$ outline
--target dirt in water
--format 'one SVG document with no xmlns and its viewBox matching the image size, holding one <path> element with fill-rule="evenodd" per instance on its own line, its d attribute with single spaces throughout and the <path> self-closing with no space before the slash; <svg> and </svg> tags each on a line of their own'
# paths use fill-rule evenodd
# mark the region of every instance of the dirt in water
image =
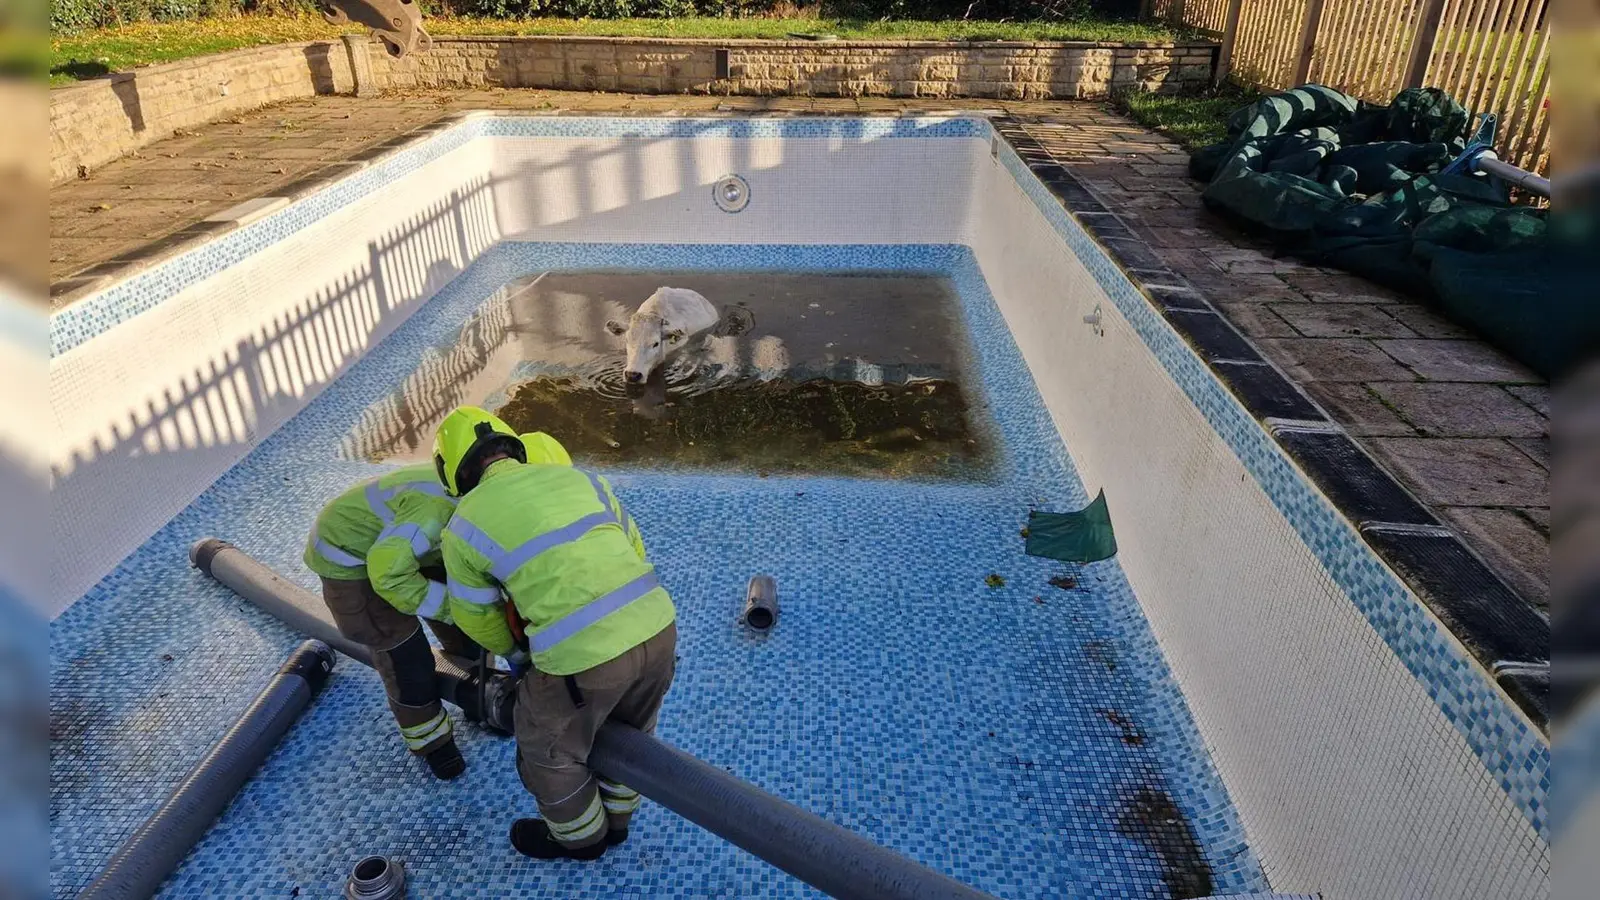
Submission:
<svg viewBox="0 0 1600 900">
<path fill-rule="evenodd" d="M 982 461 L 982 448 L 966 426 L 967 402 L 958 383 L 942 380 L 876 385 L 822 379 L 755 381 L 726 384 L 698 393 L 666 394 L 653 411 L 641 415 L 638 398 L 616 399 L 569 378 L 541 378 L 518 386 L 499 414 L 519 431 L 545 430 L 557 436 L 575 458 L 606 464 L 728 468 L 762 474 L 826 473 L 902 477 L 955 477 L 972 472 Z"/>
<path fill-rule="evenodd" d="M 548 431 L 566 446 L 577 462 L 781 474 L 830 474 L 945 480 L 981 479 L 989 463 L 988 418 L 965 385 L 972 364 L 955 293 L 948 279 L 914 273 L 656 272 L 549 273 L 518 279 L 497 292 L 464 324 L 458 337 L 435 353 L 389 397 L 369 409 L 344 440 L 345 456 L 399 462 L 425 460 L 436 423 L 458 403 L 494 409 L 521 431 Z M 659 286 L 685 287 L 704 294 L 723 315 L 722 327 L 694 339 L 642 386 L 623 383 L 624 343 L 606 331 L 607 320 L 621 321 Z"/>
<path fill-rule="evenodd" d="M 1117 821 L 1117 829 L 1123 836 L 1147 846 L 1160 860 L 1163 880 L 1174 900 L 1186 900 L 1211 896 L 1213 892 L 1213 878 L 1190 825 L 1167 793 L 1156 788 L 1141 787 L 1121 811 Z"/>
</svg>

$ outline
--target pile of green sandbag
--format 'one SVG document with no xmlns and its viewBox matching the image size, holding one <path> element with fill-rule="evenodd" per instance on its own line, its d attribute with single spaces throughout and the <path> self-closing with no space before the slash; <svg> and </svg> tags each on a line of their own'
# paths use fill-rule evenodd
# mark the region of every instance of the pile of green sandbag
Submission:
<svg viewBox="0 0 1600 900">
<path fill-rule="evenodd" d="M 1579 222 L 1551 222 L 1545 209 L 1512 204 L 1504 187 L 1481 175 L 1441 173 L 1463 149 L 1469 113 L 1438 88 L 1402 90 L 1389 106 L 1376 106 L 1323 86 L 1309 85 L 1262 99 L 1235 112 L 1229 122 L 1229 140 L 1195 152 L 1190 161 L 1190 174 L 1208 183 L 1201 196 L 1209 208 L 1249 228 L 1269 235 L 1283 251 L 1317 264 L 1335 266 L 1433 301 L 1446 315 L 1467 326 L 1547 378 L 1554 379 L 1600 348 L 1600 304 L 1592 300 L 1592 278 L 1586 283 L 1576 254 L 1556 250 L 1579 235 L 1555 235 L 1552 225 L 1575 229 Z"/>
</svg>

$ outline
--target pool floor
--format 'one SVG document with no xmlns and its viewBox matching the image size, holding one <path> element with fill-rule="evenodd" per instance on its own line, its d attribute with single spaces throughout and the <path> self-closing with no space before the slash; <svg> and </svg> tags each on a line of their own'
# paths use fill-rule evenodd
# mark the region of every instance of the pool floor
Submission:
<svg viewBox="0 0 1600 900">
<path fill-rule="evenodd" d="M 850 829 L 1003 898 L 1169 898 L 1265 889 L 1265 883 L 1122 573 L 1114 560 L 1077 567 L 1025 556 L 1020 531 L 1030 508 L 1073 510 L 1088 501 L 968 250 L 944 246 L 848 247 L 503 244 L 489 252 L 52 625 L 52 892 L 71 897 L 244 708 L 299 638 L 185 565 L 188 545 L 205 534 L 227 538 L 308 588 L 315 580 L 298 562 L 304 535 L 322 503 L 354 480 L 385 468 L 340 454 L 344 436 L 502 284 L 543 271 L 603 268 L 939 271 L 957 287 L 995 433 L 997 462 L 985 479 L 967 483 L 605 470 L 643 529 L 651 557 L 679 607 L 680 661 L 658 734 L 665 740 Z M 416 897 L 811 897 L 817 892 L 647 801 L 627 843 L 593 864 L 537 863 L 517 856 L 505 841 L 508 822 L 535 809 L 514 772 L 512 742 L 467 725 L 458 729 L 470 768 L 460 780 L 441 785 L 402 749 L 374 674 L 344 660 L 327 688 L 163 890 L 168 897 L 335 897 L 355 860 L 374 852 L 402 857 Z M 777 577 L 784 616 L 770 637 L 751 637 L 735 623 L 747 578 L 759 572 Z"/>
</svg>

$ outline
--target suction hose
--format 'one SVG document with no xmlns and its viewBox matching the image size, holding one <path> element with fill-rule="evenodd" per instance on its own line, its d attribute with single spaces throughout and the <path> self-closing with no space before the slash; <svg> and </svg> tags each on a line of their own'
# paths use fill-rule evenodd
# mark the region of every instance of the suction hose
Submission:
<svg viewBox="0 0 1600 900">
<path fill-rule="evenodd" d="M 626 784 L 662 806 L 839 900 L 996 900 L 992 896 L 962 884 L 766 792 L 635 729 L 613 722 L 602 727 L 588 759 L 592 767 Z M 311 636 L 338 635 L 322 603 L 225 541 L 207 537 L 192 547 L 191 562 L 268 613 Z M 461 685 L 449 684 L 451 694 L 442 690 L 455 676 L 440 672 L 441 693 L 449 698 Z M 361 662 L 369 660 L 363 649 L 353 652 L 341 650 Z M 490 712 L 502 715 L 491 699 Z M 491 681 L 510 682 L 505 677 L 491 677 Z"/>
<path fill-rule="evenodd" d="M 296 649 L 265 688 L 210 752 L 194 767 L 160 807 L 114 854 L 100 876 L 79 895 L 79 900 L 116 900 L 151 897 L 274 748 L 325 682 L 333 666 L 334 654 L 324 642 L 310 639 Z"/>
</svg>

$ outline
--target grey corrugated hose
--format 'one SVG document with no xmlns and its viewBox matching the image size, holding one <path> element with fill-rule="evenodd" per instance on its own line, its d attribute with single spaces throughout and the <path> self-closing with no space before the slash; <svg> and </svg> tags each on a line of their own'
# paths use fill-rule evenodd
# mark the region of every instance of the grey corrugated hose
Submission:
<svg viewBox="0 0 1600 900">
<path fill-rule="evenodd" d="M 770 794 L 638 730 L 610 722 L 602 728 L 588 760 L 593 768 L 626 784 L 662 806 L 840 900 L 996 900 L 991 896 L 954 880 Z M 338 635 L 325 608 L 316 598 L 226 542 L 211 537 L 196 543 L 190 554 L 195 565 L 270 614 L 308 635 L 332 639 Z M 458 692 L 457 677 L 440 671 L 441 692 L 448 698 Z M 363 647 L 350 656 L 371 665 Z"/>
<path fill-rule="evenodd" d="M 209 753 L 194 767 L 160 807 L 114 854 L 100 876 L 79 896 L 81 900 L 131 900 L 151 897 L 274 748 L 325 682 L 333 667 L 334 653 L 323 641 L 307 640 L 296 649 L 265 688 Z"/>
</svg>

